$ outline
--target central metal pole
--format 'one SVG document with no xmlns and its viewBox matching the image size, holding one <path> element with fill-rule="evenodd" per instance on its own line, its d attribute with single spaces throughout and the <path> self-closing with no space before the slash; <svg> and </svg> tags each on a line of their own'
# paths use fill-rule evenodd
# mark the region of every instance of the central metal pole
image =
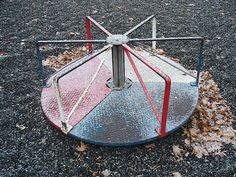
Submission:
<svg viewBox="0 0 236 177">
<path fill-rule="evenodd" d="M 107 84 L 108 87 L 114 90 L 120 90 L 128 88 L 131 86 L 132 82 L 130 79 L 125 77 L 125 56 L 124 51 L 123 44 L 126 44 L 129 40 L 130 39 L 126 36 L 117 34 L 119 35 L 114 35 L 108 36 L 106 40 L 108 44 L 111 44 L 112 46 L 112 50 L 111 48 L 112 54 L 112 68 L 113 74 L 112 78 L 108 80 L 106 84 Z"/>
<path fill-rule="evenodd" d="M 113 83 L 114 87 L 119 88 L 124 86 L 125 82 L 125 63 L 124 54 L 124 50 L 122 45 L 113 45 L 112 50 L 112 58 L 113 76 Z"/>
</svg>

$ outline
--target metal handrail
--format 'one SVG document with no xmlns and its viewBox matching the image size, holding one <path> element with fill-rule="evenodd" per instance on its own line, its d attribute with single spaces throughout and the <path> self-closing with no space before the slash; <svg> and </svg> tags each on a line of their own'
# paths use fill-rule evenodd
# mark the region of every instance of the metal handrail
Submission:
<svg viewBox="0 0 236 177">
<path fill-rule="evenodd" d="M 91 60 L 100 54 L 104 52 L 109 48 L 110 48 L 110 45 L 109 45 L 104 48 L 95 53 L 94 53 L 90 55 L 86 58 L 83 60 L 78 60 L 76 61 L 76 65 L 72 65 L 68 70 L 61 70 L 64 72 L 59 72 L 58 74 L 53 77 L 53 84 L 56 90 L 56 94 L 58 106 L 60 116 L 60 120 L 62 125 L 62 129 L 66 134 L 70 129 L 70 124 L 69 126 L 66 118 L 65 120 L 65 117 L 62 100 L 62 96 L 60 91 L 59 80 L 67 74 Z"/>
<path fill-rule="evenodd" d="M 177 41 L 188 40 L 186 41 L 191 40 L 196 40 L 200 41 L 200 47 L 199 51 L 197 64 L 196 67 L 197 72 L 196 81 L 195 83 L 191 83 L 192 86 L 198 86 L 199 82 L 199 80 L 201 69 L 203 62 L 203 54 L 204 38 L 202 37 L 171 37 L 167 38 L 152 38 L 138 39 L 134 39 L 134 38 L 129 40 L 129 42 L 146 41 L 161 41 L 159 42 L 164 41 L 162 42 L 167 41 Z"/>
<path fill-rule="evenodd" d="M 160 131 L 156 129 L 159 134 L 160 132 L 160 136 L 162 137 L 166 135 L 166 126 L 168 113 L 169 101 L 170 96 L 171 82 L 171 78 L 158 68 L 154 66 L 141 55 L 139 54 L 128 46 L 128 45 L 125 44 L 122 46 L 132 54 L 144 64 L 165 80 L 165 85 L 164 98 L 162 110 L 161 126 Z"/>
</svg>

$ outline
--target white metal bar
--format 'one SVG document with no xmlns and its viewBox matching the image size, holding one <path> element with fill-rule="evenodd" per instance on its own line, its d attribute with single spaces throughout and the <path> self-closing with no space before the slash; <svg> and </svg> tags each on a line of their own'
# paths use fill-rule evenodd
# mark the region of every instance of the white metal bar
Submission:
<svg viewBox="0 0 236 177">
<path fill-rule="evenodd" d="M 86 87 L 76 103 L 67 117 L 67 121 L 68 121 L 74 112 L 75 110 L 81 102 L 84 97 L 86 94 L 88 90 L 91 86 L 95 79 L 101 68 L 103 63 L 104 63 L 105 59 L 103 59 L 100 63 L 97 70 L 96 71 L 93 76 L 87 87 Z"/>
<path fill-rule="evenodd" d="M 156 26 L 157 24 L 155 16 L 152 20 L 152 38 L 155 39 L 156 37 L 156 30 L 157 30 Z M 152 41 L 152 49 L 156 49 L 156 41 Z"/>
<path fill-rule="evenodd" d="M 54 82 L 54 88 L 55 86 L 57 100 L 60 117 L 60 119 L 62 126 L 63 127 L 61 127 L 64 132 L 67 132 L 67 124 L 65 120 L 65 116 L 64 116 L 65 114 L 64 113 L 62 100 L 62 96 L 60 91 L 59 84 L 58 82 Z"/>
</svg>

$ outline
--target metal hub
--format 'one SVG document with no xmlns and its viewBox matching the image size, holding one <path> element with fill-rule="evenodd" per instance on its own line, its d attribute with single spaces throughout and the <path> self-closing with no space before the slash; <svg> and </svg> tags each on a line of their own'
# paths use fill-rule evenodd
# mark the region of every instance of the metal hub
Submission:
<svg viewBox="0 0 236 177">
<path fill-rule="evenodd" d="M 195 108 L 198 98 L 198 86 L 200 71 L 202 64 L 203 38 L 199 37 L 184 37 L 156 38 L 156 20 L 154 14 L 122 35 L 113 35 L 103 27 L 90 17 L 86 17 L 86 26 L 87 40 L 69 40 L 47 41 L 38 41 L 36 45 L 37 56 L 41 77 L 45 86 L 42 91 L 41 101 L 43 110 L 46 116 L 52 124 L 63 132 L 74 137 L 91 143 L 115 146 L 127 145 L 144 143 L 154 139 L 163 137 L 175 130 L 187 121 Z M 155 49 L 157 41 L 175 41 L 177 40 L 196 40 L 200 41 L 199 58 L 197 64 L 197 78 L 193 77 L 185 68 L 165 57 L 151 54 L 145 51 L 137 51 L 127 45 L 129 42 L 142 41 L 152 41 L 152 48 Z M 45 44 L 67 44 L 70 43 L 87 43 L 90 54 L 79 60 L 75 60 L 62 68 L 53 75 L 47 81 L 42 62 L 42 56 L 38 46 Z M 126 36 L 152 19 L 152 38 L 140 39 L 131 39 Z M 91 40 L 90 22 L 91 22 L 109 36 L 105 40 Z M 93 51 L 93 43 L 108 43 L 108 45 L 97 51 Z M 133 60 L 133 56 L 138 60 Z"/>
<path fill-rule="evenodd" d="M 125 35 L 121 35 L 120 34 L 116 35 L 112 35 L 107 37 L 106 42 L 109 44 L 116 45 L 120 45 L 125 44 L 129 42 L 129 38 Z"/>
</svg>

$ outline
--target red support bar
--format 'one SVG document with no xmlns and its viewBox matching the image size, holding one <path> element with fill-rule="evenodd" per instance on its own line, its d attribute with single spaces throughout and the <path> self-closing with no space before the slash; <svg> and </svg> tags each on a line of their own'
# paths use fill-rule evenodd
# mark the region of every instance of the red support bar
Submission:
<svg viewBox="0 0 236 177">
<path fill-rule="evenodd" d="M 92 18 L 89 16 L 87 16 L 86 19 L 87 21 L 87 19 L 92 22 L 92 23 L 106 34 L 109 36 L 112 35 L 112 34 L 97 22 Z"/>
<path fill-rule="evenodd" d="M 155 104 L 152 99 L 144 82 L 134 62 L 128 50 L 126 48 L 125 50 L 126 54 L 134 71 L 142 87 L 146 97 L 149 102 L 154 113 L 156 117 L 160 124 L 161 124 L 161 119 L 158 111 L 155 105 Z"/>
<path fill-rule="evenodd" d="M 165 80 L 165 85 L 164 100 L 162 110 L 162 117 L 161 121 L 160 136 L 162 137 L 166 135 L 166 127 L 168 112 L 169 102 L 170 94 L 171 84 L 171 80 L 169 76 L 165 74 L 165 73 L 148 61 L 145 58 L 125 44 L 123 44 L 123 47 L 131 53 L 136 57 L 144 64 L 149 68 L 152 70 Z"/>
<path fill-rule="evenodd" d="M 91 35 L 91 30 L 90 21 L 87 17 L 86 19 L 86 32 L 87 40 L 92 40 Z M 88 42 L 88 48 L 90 53 L 91 53 L 93 49 L 92 42 Z"/>
</svg>

